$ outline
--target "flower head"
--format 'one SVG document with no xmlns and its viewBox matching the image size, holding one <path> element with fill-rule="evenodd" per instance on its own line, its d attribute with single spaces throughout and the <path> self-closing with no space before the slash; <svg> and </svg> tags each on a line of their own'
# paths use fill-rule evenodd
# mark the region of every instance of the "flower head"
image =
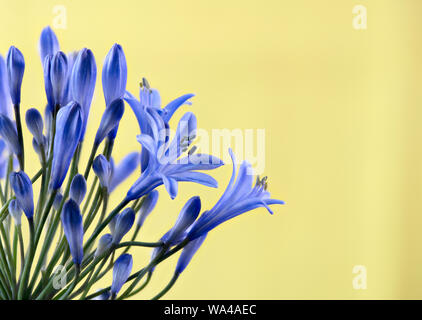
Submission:
<svg viewBox="0 0 422 320">
<path fill-rule="evenodd" d="M 76 266 L 80 266 L 82 262 L 83 256 L 83 234 L 84 236 L 82 218 L 78 204 L 74 200 L 70 199 L 65 204 L 61 215 L 61 219 L 64 232 L 69 246 L 73 261 Z"/>
<path fill-rule="evenodd" d="M 113 269 L 113 279 L 111 289 L 111 293 L 112 297 L 115 297 L 120 290 L 123 285 L 127 280 L 132 270 L 133 262 L 132 256 L 129 254 L 122 254 L 115 262 Z"/>
<path fill-rule="evenodd" d="M 14 105 L 19 105 L 21 98 L 21 88 L 25 67 L 25 62 L 24 57 L 20 50 L 13 46 L 12 45 L 9 49 L 7 56 L 7 62 L 8 80 L 10 91 L 10 96 L 12 101 Z"/>
<path fill-rule="evenodd" d="M 147 80 L 143 78 L 140 86 L 139 101 L 129 92 L 127 90 L 125 94 L 125 99 L 132 109 L 137 119 L 141 133 L 152 135 L 151 127 L 146 120 L 148 113 L 152 108 L 161 118 L 165 125 L 169 122 L 175 111 L 181 106 L 185 104 L 191 105 L 192 103 L 189 101 L 195 94 L 186 94 L 172 101 L 163 108 L 161 108 L 161 98 L 158 90 L 151 88 Z M 141 167 L 142 171 L 145 170 L 148 164 L 148 158 L 147 151 L 142 151 L 141 159 Z"/>
<path fill-rule="evenodd" d="M 245 212 L 250 211 L 259 207 L 265 207 L 272 215 L 273 211 L 268 206 L 274 204 L 285 204 L 280 200 L 270 198 L 270 194 L 267 190 L 267 185 L 266 178 L 261 180 L 257 179 L 255 186 L 252 185 L 253 181 L 252 169 L 250 164 L 245 161 L 241 164 L 236 180 L 236 161 L 234 157 L 233 152 L 229 149 L 233 164 L 233 172 L 229 184 L 220 199 L 212 209 L 203 213 L 194 223 L 188 234 L 188 238 L 192 240 L 196 239 L 207 233 L 218 225 L 239 215 Z"/>
<path fill-rule="evenodd" d="M 20 206 L 29 220 L 33 218 L 34 213 L 33 190 L 31 181 L 27 174 L 22 171 L 17 172 L 11 172 L 9 177 L 11 186 L 15 194 L 17 200 Z"/>
</svg>

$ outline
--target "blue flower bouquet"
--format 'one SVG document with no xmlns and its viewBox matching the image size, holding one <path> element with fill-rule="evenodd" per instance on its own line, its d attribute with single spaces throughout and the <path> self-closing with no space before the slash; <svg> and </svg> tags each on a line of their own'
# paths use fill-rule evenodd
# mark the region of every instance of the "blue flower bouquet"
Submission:
<svg viewBox="0 0 422 320">
<path fill-rule="evenodd" d="M 135 295 L 148 285 L 156 267 L 174 254 L 180 254 L 173 276 L 165 288 L 159 288 L 153 300 L 162 297 L 178 279 L 211 230 L 226 221 L 255 208 L 264 207 L 271 213 L 270 205 L 284 203 L 269 196 L 266 178 L 254 180 L 251 165 L 245 160 L 238 168 L 232 151 L 228 149 L 233 163 L 233 172 L 227 187 L 218 201 L 211 209 L 202 211 L 200 197 L 194 196 L 186 202 L 172 228 L 152 242 L 138 241 L 138 233 L 158 202 L 160 185 L 174 199 L 178 193 L 179 182 L 189 182 L 217 188 L 217 180 L 202 171 L 212 170 L 223 165 L 221 160 L 211 155 L 198 153 L 193 145 L 196 136 L 197 124 L 195 115 L 188 111 L 181 117 L 174 135 L 170 135 L 169 121 L 178 108 L 189 103 L 194 94 L 185 94 L 162 107 L 159 92 L 151 87 L 146 79 L 141 80 L 139 98 L 126 91 L 127 67 L 124 51 L 120 45 L 114 44 L 105 58 L 101 73 L 105 107 L 87 163 L 80 161 L 97 75 L 97 66 L 92 50 L 85 49 L 67 54 L 60 51 L 59 42 L 51 28 L 47 27 L 41 33 L 39 45 L 43 69 L 46 105 L 43 115 L 34 107 L 25 112 L 25 124 L 33 137 L 32 146 L 39 158 L 39 171 L 30 175 L 25 170 L 25 151 L 21 115 L 21 89 L 25 68 L 24 56 L 18 48 L 11 46 L 5 59 L 0 56 L 0 176 L 0 298 L 4 300 L 15 299 L 54 300 L 75 299 L 126 299 Z M 112 159 L 113 147 L 125 105 L 129 106 L 137 118 L 140 130 L 136 138 L 140 145 L 140 152 L 128 154 L 117 166 Z M 109 194 L 117 191 L 120 184 L 139 168 L 140 175 L 135 183 L 120 196 L 121 202 L 114 208 L 108 208 Z M 134 266 L 132 255 L 128 253 L 131 247 L 144 247 L 152 251 L 151 258 L 143 267 Z M 108 273 L 112 273 L 112 281 L 108 287 L 95 291 L 93 286 Z M 23 232 L 29 229 L 28 241 L 24 241 Z"/>
</svg>

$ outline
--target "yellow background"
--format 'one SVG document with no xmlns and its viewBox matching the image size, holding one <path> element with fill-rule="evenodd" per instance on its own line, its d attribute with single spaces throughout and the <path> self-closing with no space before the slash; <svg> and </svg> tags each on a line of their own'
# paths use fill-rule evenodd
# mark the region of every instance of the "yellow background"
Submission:
<svg viewBox="0 0 422 320">
<path fill-rule="evenodd" d="M 285 207 L 276 207 L 272 217 L 263 209 L 244 215 L 215 229 L 166 298 L 187 299 L 289 299 L 422 298 L 422 292 L 422 145 L 422 93 L 420 79 L 422 74 L 421 17 L 422 1 L 282 0 L 239 0 L 81 1 L 77 0 L 33 1 L 0 1 L 0 50 L 5 54 L 9 45 L 14 44 L 24 52 L 26 63 L 22 103 L 23 111 L 32 106 L 43 107 L 45 102 L 41 66 L 37 49 L 38 38 L 43 27 L 53 23 L 55 5 L 64 5 L 67 12 L 67 29 L 55 29 L 64 51 L 87 47 L 93 50 L 100 72 L 103 59 L 115 41 L 124 47 L 129 67 L 128 90 L 137 95 L 139 81 L 143 75 L 160 91 L 164 103 L 188 91 L 196 93 L 193 106 L 183 109 L 195 111 L 200 127 L 209 130 L 216 128 L 266 128 L 265 172 L 269 177 L 269 188 L 274 197 L 286 200 Z M 201 195 L 204 209 L 211 208 L 227 183 L 231 168 L 226 166 L 213 172 L 221 187 L 217 190 L 191 184 L 181 184 L 178 198 L 172 202 L 161 187 L 160 201 L 140 237 L 146 241 L 155 241 L 171 226 L 184 202 L 195 193 Z M 119 159 L 128 152 L 139 149 L 135 137 L 139 128 L 128 106 L 116 141 L 115 158 Z M 150 287 L 136 298 L 150 298 L 166 284 L 174 267 L 175 258 L 158 268 Z M 97 85 L 87 136 L 87 146 L 92 140 L 104 107 L 100 80 Z M 364 4 L 368 10 L 368 30 L 355 30 L 352 26 L 353 6 Z M 355 290 L 352 285 L 354 265 L 364 265 L 367 269 L 367 290 Z M 140 268 L 150 259 L 148 250 L 137 248 L 134 252 L 136 269 Z M 112 198 L 115 204 L 136 177 L 134 175 Z M 31 174 L 38 169 L 37 159 L 33 152 L 28 155 L 37 161 L 27 161 Z M 25 131 L 27 150 L 31 144 L 29 132 Z"/>
</svg>

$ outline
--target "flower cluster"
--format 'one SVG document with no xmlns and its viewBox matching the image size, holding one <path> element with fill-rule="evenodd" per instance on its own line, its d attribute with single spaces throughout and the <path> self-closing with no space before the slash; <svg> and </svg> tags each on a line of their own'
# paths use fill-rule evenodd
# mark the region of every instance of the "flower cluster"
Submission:
<svg viewBox="0 0 422 320">
<path fill-rule="evenodd" d="M 40 168 L 31 178 L 25 170 L 25 150 L 21 119 L 21 90 L 25 69 L 24 55 L 14 46 L 10 47 L 5 59 L 0 55 L 0 199 L 3 204 L 0 213 L 0 299 L 125 299 L 135 295 L 147 285 L 157 265 L 176 253 L 181 251 L 171 282 L 153 298 L 158 299 L 168 291 L 188 265 L 210 231 L 222 223 L 243 213 L 263 206 L 271 213 L 270 205 L 284 203 L 269 196 L 266 178 L 253 180 L 251 164 L 243 162 L 238 169 L 232 151 L 233 172 L 228 186 L 214 207 L 201 213 L 201 198 L 194 196 L 186 202 L 172 228 L 155 242 L 142 242 L 137 240 L 139 232 L 155 207 L 159 197 L 158 189 L 162 184 L 172 200 L 177 197 L 180 182 L 189 182 L 217 188 L 217 181 L 205 172 L 224 165 L 221 160 L 211 155 L 198 153 L 195 144 L 197 121 L 193 112 L 186 112 L 179 121 L 175 133 L 171 134 L 169 123 L 176 110 L 191 103 L 194 94 L 186 94 L 162 106 L 159 92 L 150 86 L 145 78 L 141 81 L 139 98 L 126 91 L 127 65 L 124 51 L 120 45 L 114 44 L 105 58 L 101 73 L 105 107 L 88 160 L 82 171 L 80 158 L 97 78 L 97 65 L 93 52 L 86 48 L 67 54 L 61 51 L 57 37 L 49 26 L 42 31 L 39 43 L 46 98 L 46 105 L 43 114 L 34 107 L 25 112 L 25 123 L 32 136 L 32 146 L 39 158 Z M 140 144 L 140 151 L 127 154 L 120 163 L 115 164 L 112 154 L 120 122 L 125 111 L 126 103 L 137 117 L 140 133 L 135 137 Z M 139 179 L 121 197 L 121 202 L 110 211 L 108 207 L 110 194 L 134 172 L 140 167 Z M 133 246 L 152 247 L 152 257 L 145 267 L 133 272 L 133 258 L 128 252 Z M 112 270 L 113 278 L 110 287 L 92 292 L 92 286 Z M 29 231 L 29 242 L 24 242 L 22 213 L 24 213 Z M 130 240 L 122 241 L 131 233 Z M 56 281 L 61 275 L 64 281 Z"/>
</svg>

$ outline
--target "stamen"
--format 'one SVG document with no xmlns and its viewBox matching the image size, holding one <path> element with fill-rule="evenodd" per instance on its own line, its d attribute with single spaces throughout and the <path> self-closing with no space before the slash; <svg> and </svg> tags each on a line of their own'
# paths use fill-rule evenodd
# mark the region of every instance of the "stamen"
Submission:
<svg viewBox="0 0 422 320">
<path fill-rule="evenodd" d="M 197 149 L 197 146 L 193 146 L 188 152 L 188 154 L 189 156 L 193 154 Z"/>
<path fill-rule="evenodd" d="M 143 77 L 142 79 L 143 85 L 143 87 L 147 88 L 145 89 L 150 89 L 150 87 L 149 83 L 146 78 Z"/>
</svg>

